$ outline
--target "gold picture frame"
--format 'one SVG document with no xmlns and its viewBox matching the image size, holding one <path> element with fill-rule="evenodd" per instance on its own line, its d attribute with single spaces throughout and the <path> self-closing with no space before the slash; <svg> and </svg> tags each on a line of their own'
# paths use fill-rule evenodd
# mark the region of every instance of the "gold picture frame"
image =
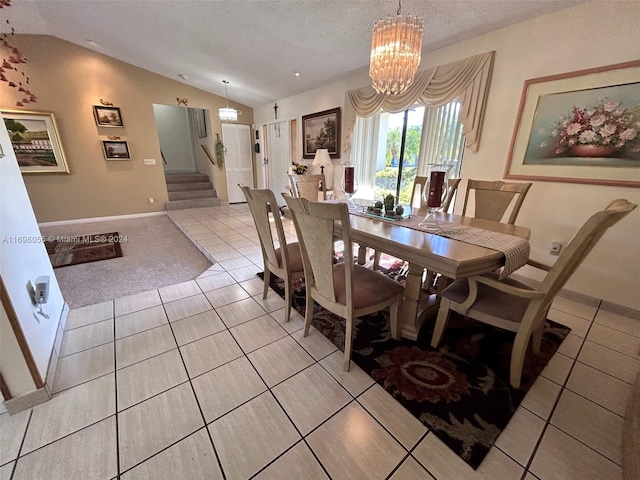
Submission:
<svg viewBox="0 0 640 480">
<path fill-rule="evenodd" d="M 622 63 L 526 80 L 524 86 L 503 178 L 509 179 L 633 187 L 640 188 L 640 130 L 636 127 L 640 120 L 640 60 Z"/>
<path fill-rule="evenodd" d="M 1 109 L 5 124 L 9 133 L 10 140 L 22 173 L 70 173 L 58 132 L 54 114 L 49 112 L 28 111 Z"/>
<path fill-rule="evenodd" d="M 315 157 L 315 153 L 318 148 L 326 148 L 331 158 L 340 158 L 341 118 L 341 107 L 336 108 L 302 116 L 302 147 L 304 159 L 311 159 Z"/>
</svg>

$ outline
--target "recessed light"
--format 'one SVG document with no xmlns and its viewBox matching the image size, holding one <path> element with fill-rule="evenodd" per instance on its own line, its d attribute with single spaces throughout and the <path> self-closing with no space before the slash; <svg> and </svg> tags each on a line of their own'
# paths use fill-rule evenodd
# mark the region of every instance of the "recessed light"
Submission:
<svg viewBox="0 0 640 480">
<path fill-rule="evenodd" d="M 178 76 L 184 80 L 187 80 L 188 78 L 189 77 L 183 74 L 178 74 Z"/>
<path fill-rule="evenodd" d="M 95 47 L 99 47 L 100 45 L 94 41 L 90 39 L 85 40 L 91 45 Z"/>
<path fill-rule="evenodd" d="M 301 73 L 300 75 L 300 72 L 296 72 L 298 71 L 294 72 L 294 76 L 296 77 L 300 77 Z"/>
</svg>

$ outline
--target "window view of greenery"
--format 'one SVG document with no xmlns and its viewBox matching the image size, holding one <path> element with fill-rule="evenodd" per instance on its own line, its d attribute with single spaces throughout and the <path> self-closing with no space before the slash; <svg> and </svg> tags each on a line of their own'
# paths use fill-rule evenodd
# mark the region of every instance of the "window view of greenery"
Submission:
<svg viewBox="0 0 640 480">
<path fill-rule="evenodd" d="M 416 173 L 419 158 L 423 119 L 426 107 L 416 106 L 407 111 L 395 114 L 382 114 L 380 121 L 380 133 L 381 137 L 386 134 L 385 161 L 383 168 L 377 168 L 374 187 L 374 197 L 378 199 L 390 194 L 398 197 L 398 203 L 405 204 L 409 203 L 412 188 Z M 406 134 L 403 139 L 403 128 L 406 116 L 407 125 Z M 404 148 L 402 166 L 400 166 L 400 155 L 404 142 Z M 399 175 L 400 177 L 400 191 L 397 190 Z"/>
<path fill-rule="evenodd" d="M 427 151 L 422 153 L 423 161 L 440 164 L 447 163 L 454 165 L 448 176 L 455 177 L 459 175 L 464 145 L 461 126 L 458 120 L 460 104 L 454 101 L 436 109 L 427 109 L 423 106 L 415 105 L 407 111 L 395 114 L 384 113 L 380 114 L 380 138 L 379 149 L 384 148 L 384 165 L 379 158 L 375 176 L 374 196 L 376 200 L 390 194 L 398 197 L 398 203 L 406 205 L 410 203 L 413 185 L 417 172 L 425 114 L 427 117 L 425 134 L 430 141 L 425 146 Z M 404 125 L 406 121 L 406 133 L 403 138 Z M 403 150 L 402 163 L 398 158 Z M 400 178 L 400 184 L 398 189 L 398 178 Z"/>
</svg>

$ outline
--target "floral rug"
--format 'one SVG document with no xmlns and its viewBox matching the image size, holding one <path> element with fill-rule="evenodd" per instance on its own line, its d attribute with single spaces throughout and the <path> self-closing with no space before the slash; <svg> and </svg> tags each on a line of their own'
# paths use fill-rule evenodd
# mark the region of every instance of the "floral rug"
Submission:
<svg viewBox="0 0 640 480">
<path fill-rule="evenodd" d="M 474 469 L 478 467 L 514 413 L 525 395 L 571 329 L 548 320 L 545 326 L 540 356 L 535 356 L 530 350 L 526 357 L 520 390 L 509 386 L 509 366 L 514 334 L 469 319 L 453 312 L 440 348 L 436 350 L 429 345 L 436 319 L 426 320 L 417 342 L 406 340 L 394 341 L 389 334 L 388 310 L 360 318 L 355 321 L 352 360 Z M 344 346 L 344 320 L 316 304 L 314 310 L 313 325 L 340 349 Z M 305 292 L 303 280 L 294 285 L 292 302 L 295 309 L 304 317 L 305 305 Z M 271 288 L 283 297 L 284 293 L 282 281 L 272 275 Z M 384 272 L 397 279 L 397 264 Z"/>
</svg>

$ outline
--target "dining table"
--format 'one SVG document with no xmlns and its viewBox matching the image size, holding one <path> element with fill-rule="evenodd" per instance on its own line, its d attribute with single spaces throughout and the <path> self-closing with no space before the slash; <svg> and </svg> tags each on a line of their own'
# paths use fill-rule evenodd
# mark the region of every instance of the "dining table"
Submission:
<svg viewBox="0 0 640 480">
<path fill-rule="evenodd" d="M 389 219 L 383 216 L 367 214 L 364 207 L 351 203 L 349 208 L 350 216 L 351 240 L 358 245 L 358 264 L 367 264 L 367 249 L 374 249 L 405 261 L 408 265 L 405 284 L 405 295 L 400 311 L 401 337 L 416 341 L 424 319 L 436 314 L 439 307 L 441 289 L 453 280 L 497 271 L 505 266 L 506 256 L 502 251 L 445 236 L 446 226 L 469 227 L 478 231 L 486 231 L 526 240 L 530 238 L 530 229 L 527 227 L 447 213 L 436 213 L 435 216 L 443 227 L 441 231 L 429 231 L 417 225 L 426 214 L 426 209 L 410 209 L 410 213 L 400 218 Z M 421 294 L 426 269 L 427 279 L 435 274 L 441 275 L 437 292 L 429 294 Z M 528 242 L 526 255 L 518 259 L 519 263 L 512 268 L 518 268 L 524 265 L 528 256 Z M 287 207 L 283 207 L 282 212 L 286 218 L 293 219 Z M 332 202 L 341 200 L 328 200 Z"/>
<path fill-rule="evenodd" d="M 408 218 L 390 219 L 369 215 L 358 209 L 350 209 L 351 240 L 359 245 L 358 254 L 358 263 L 365 264 L 367 248 L 372 248 L 408 262 L 408 269 L 405 286 L 405 296 L 400 312 L 401 334 L 406 339 L 416 340 L 424 319 L 436 313 L 439 305 L 439 293 L 421 295 L 423 277 L 426 268 L 427 275 L 440 274 L 445 280 L 441 285 L 451 280 L 498 271 L 505 265 L 506 256 L 502 251 L 447 237 L 437 231 L 428 231 L 418 226 L 418 220 L 427 213 L 416 209 Z M 530 229 L 526 227 L 446 213 L 436 213 L 437 220 L 443 225 L 454 226 L 464 226 L 528 240 L 530 236 Z M 524 258 L 515 268 L 525 265 L 528 248 Z"/>
</svg>

